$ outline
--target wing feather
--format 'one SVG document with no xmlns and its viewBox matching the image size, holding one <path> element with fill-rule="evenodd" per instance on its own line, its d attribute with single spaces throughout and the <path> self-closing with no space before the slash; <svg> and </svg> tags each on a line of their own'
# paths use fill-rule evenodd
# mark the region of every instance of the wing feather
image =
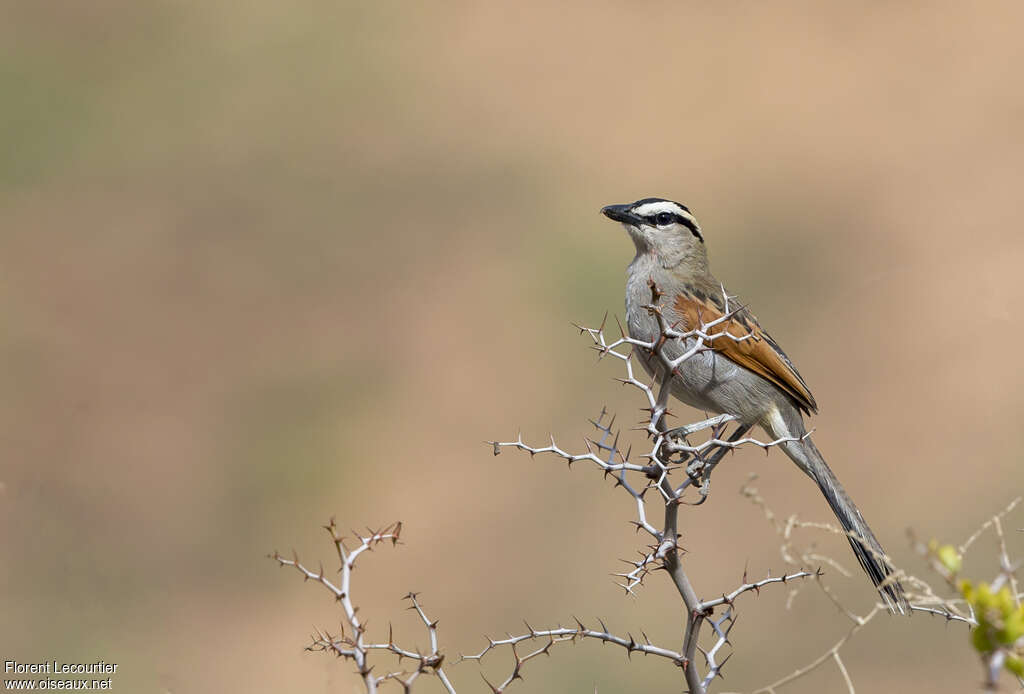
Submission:
<svg viewBox="0 0 1024 694">
<path fill-rule="evenodd" d="M 735 363 L 763 377 L 794 398 L 800 408 L 808 412 L 817 412 L 817 404 L 806 383 L 790 360 L 771 336 L 761 328 L 754 316 L 745 309 L 739 309 L 729 320 L 710 329 L 709 334 L 727 333 L 738 338 L 750 335 L 754 337 L 740 341 L 724 338 L 715 339 L 712 344 L 714 349 Z M 681 293 L 677 295 L 673 308 L 689 329 L 717 320 L 724 315 L 724 306 L 713 303 L 703 292 Z"/>
</svg>

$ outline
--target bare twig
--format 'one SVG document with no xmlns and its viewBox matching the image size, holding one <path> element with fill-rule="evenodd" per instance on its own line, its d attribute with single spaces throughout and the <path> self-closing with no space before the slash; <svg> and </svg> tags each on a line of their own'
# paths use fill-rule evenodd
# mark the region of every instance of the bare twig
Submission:
<svg viewBox="0 0 1024 694">
<path fill-rule="evenodd" d="M 630 569 L 614 574 L 626 593 L 632 596 L 654 570 L 666 570 L 684 608 L 678 648 L 654 644 L 641 629 L 639 638 L 630 633 L 614 633 L 599 619 L 599 629 L 575 619 L 575 626 L 536 629 L 526 623 L 526 633 L 488 640 L 484 649 L 457 659 L 481 661 L 493 651 L 506 648 L 513 658 L 510 670 L 496 685 L 480 674 L 493 694 L 501 693 L 522 676 L 526 664 L 565 642 L 597 641 L 622 648 L 628 657 L 637 652 L 679 666 L 689 694 L 705 694 L 732 655 L 729 634 L 736 624 L 735 602 L 744 595 L 777 586 L 789 586 L 787 608 L 805 583 L 816 583 L 849 621 L 848 631 L 815 660 L 756 690 L 754 694 L 776 694 L 784 687 L 827 663 L 834 664 L 847 692 L 854 694 L 854 682 L 840 653 L 844 645 L 885 609 L 878 603 L 862 615 L 844 605 L 819 568 L 809 572 L 805 567 L 829 567 L 841 576 L 849 573 L 835 559 L 797 543 L 796 531 L 811 530 L 858 538 L 832 525 L 777 516 L 751 482 L 740 492 L 759 508 L 781 539 L 780 552 L 789 572 L 749 582 L 745 570 L 739 586 L 702 601 L 685 571 L 680 536 L 679 507 L 700 504 L 708 497 L 711 474 L 728 452 L 747 445 L 767 449 L 796 439 L 759 440 L 747 435 L 751 427 L 726 414 L 673 428 L 667 426 L 671 379 L 685 361 L 714 348 L 715 341 L 755 339 L 750 335 L 734 336 L 722 329 L 738 310 L 723 289 L 724 315 L 685 331 L 668 321 L 658 304 L 662 293 L 652 285 L 652 303 L 646 307 L 661 328 L 659 338 L 648 342 L 626 336 L 608 340 L 603 322 L 599 328 L 577 327 L 588 336 L 600 357 L 611 356 L 626 370 L 620 382 L 639 392 L 645 404 L 639 428 L 647 436 L 643 451 L 635 456 L 605 409 L 592 421 L 597 434 L 584 440 L 585 451 L 569 452 L 552 437 L 546 445 L 527 444 L 520 433 L 511 441 L 489 441 L 496 456 L 507 448 L 535 455 L 547 454 L 571 466 L 579 461 L 600 472 L 630 497 L 635 511 L 634 527 L 648 538 L 637 559 L 625 560 Z M 402 523 L 342 537 L 333 519 L 327 526 L 340 564 L 338 580 L 327 579 L 322 563 L 315 571 L 302 564 L 296 554 L 289 559 L 275 552 L 272 558 L 325 588 L 342 607 L 343 623 L 338 634 L 317 630 L 308 649 L 330 653 L 354 663 L 367 693 L 374 694 L 381 685 L 390 681 L 409 693 L 422 676 L 435 677 L 449 694 L 456 691 L 444 668 L 445 655 L 439 644 L 436 620 L 430 619 L 415 592 L 404 596 L 427 631 L 430 647 L 426 653 L 399 645 L 389 625 L 387 640 L 370 641 L 352 598 L 352 576 L 358 557 L 383 543 L 398 544 Z M 904 580 L 913 611 L 976 627 L 980 620 L 967 600 L 943 597 L 924 580 L 896 569 L 891 580 Z M 988 527 L 994 529 L 1002 568 L 992 588 L 1008 585 L 1019 607 L 1021 599 L 1015 569 L 1009 555 L 1003 519 L 1020 502 L 1018 498 L 968 538 L 958 550 L 962 555 Z M 390 656 L 411 667 L 376 674 L 370 657 Z M 994 682 L 1007 657 L 1004 649 L 996 652 L 985 662 L 990 682 Z M 633 355 L 641 359 L 659 375 L 649 383 L 636 376 Z M 694 503 L 682 498 L 692 486 L 700 496 Z M 655 518 L 659 504 L 664 517 Z"/>
<path fill-rule="evenodd" d="M 333 635 L 326 631 L 317 630 L 307 650 L 329 652 L 354 662 L 368 694 L 374 694 L 381 683 L 393 681 L 398 683 L 408 692 L 421 674 L 428 673 L 435 675 L 450 694 L 454 694 L 455 690 L 443 669 L 444 655 L 439 651 L 436 627 L 438 622 L 428 619 L 415 593 L 408 593 L 407 598 L 427 629 L 432 649 L 426 654 L 400 647 L 394 640 L 393 631 L 389 628 L 388 641 L 379 643 L 368 643 L 365 638 L 366 626 L 357 615 L 358 608 L 352 602 L 352 575 L 357 559 L 364 553 L 383 543 L 398 544 L 402 526 L 399 521 L 380 530 L 370 530 L 365 534 L 353 532 L 354 547 L 349 549 L 333 518 L 323 527 L 330 535 L 339 559 L 341 577 L 337 584 L 327 579 L 322 563 L 316 571 L 312 571 L 301 563 L 296 552 L 289 560 L 275 551 L 270 557 L 281 566 L 293 567 L 306 580 L 314 580 L 330 592 L 343 608 L 345 621 L 339 634 Z M 385 651 L 397 656 L 400 662 L 404 659 L 412 660 L 416 666 L 412 671 L 395 671 L 379 676 L 373 674 L 373 667 L 369 662 L 369 654 L 374 651 Z"/>
</svg>

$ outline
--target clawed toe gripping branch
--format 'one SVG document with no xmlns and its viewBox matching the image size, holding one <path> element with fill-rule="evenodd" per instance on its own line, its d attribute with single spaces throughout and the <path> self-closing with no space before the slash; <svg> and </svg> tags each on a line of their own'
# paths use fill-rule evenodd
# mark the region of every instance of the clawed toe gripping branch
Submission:
<svg viewBox="0 0 1024 694">
<path fill-rule="evenodd" d="M 587 624 L 573 617 L 572 625 L 536 628 L 528 624 L 522 633 L 488 641 L 481 650 L 448 660 L 438 641 L 437 622 L 428 617 L 415 592 L 404 596 L 428 633 L 430 648 L 425 651 L 400 646 L 389 624 L 386 639 L 370 639 L 352 598 L 352 575 L 359 557 L 381 545 L 398 545 L 402 523 L 342 536 L 333 519 L 326 525 L 340 565 L 338 579 L 328 578 L 321 563 L 315 571 L 302 564 L 297 555 L 286 557 L 274 552 L 272 559 L 324 587 L 342 607 L 343 619 L 337 634 L 317 629 L 307 650 L 327 652 L 354 664 L 367 692 L 373 693 L 389 682 L 408 693 L 421 678 L 436 678 L 447 693 L 457 691 L 444 666 L 482 660 L 498 649 L 511 655 L 511 666 L 496 683 L 479 673 L 486 687 L 495 694 L 503 692 L 523 676 L 525 665 L 541 655 L 550 655 L 558 644 L 594 641 L 621 647 L 629 657 L 638 653 L 676 665 L 690 694 L 705 694 L 732 655 L 729 636 L 736 623 L 735 602 L 746 593 L 760 594 L 762 588 L 791 584 L 787 606 L 806 579 L 812 578 L 853 624 L 847 633 L 817 660 L 754 692 L 770 694 L 827 662 L 835 663 L 849 692 L 854 693 L 852 681 L 838 651 L 881 610 L 880 604 L 861 617 L 844 607 L 820 577 L 822 564 L 846 573 L 834 559 L 795 545 L 793 531 L 808 527 L 843 533 L 824 524 L 777 518 L 756 489 L 748 484 L 741 493 L 761 510 L 782 539 L 781 555 L 789 573 L 749 581 L 745 569 L 739 586 L 710 599 L 700 599 L 684 568 L 679 525 L 679 507 L 702 504 L 709 496 L 711 474 L 727 453 L 745 445 L 767 449 L 795 439 L 761 441 L 747 436 L 751 427 L 726 414 L 678 427 L 667 427 L 669 380 L 683 362 L 711 348 L 717 339 L 749 340 L 713 330 L 736 314 L 723 290 L 726 315 L 685 332 L 667 321 L 659 308 L 660 292 L 652 286 L 652 302 L 647 308 L 659 323 L 662 335 L 651 343 L 629 338 L 619 326 L 620 338 L 607 340 L 604 321 L 599 328 L 576 327 L 589 337 L 599 356 L 618 360 L 626 374 L 618 381 L 636 390 L 644 400 L 644 417 L 637 428 L 646 435 L 643 454 L 634 455 L 631 445 L 623 446 L 614 419 L 605 409 L 591 422 L 597 434 L 584 439 L 584 451 L 566 452 L 551 436 L 547 445 L 530 445 L 519 435 L 512 441 L 488 441 L 496 456 L 506 449 L 551 456 L 570 465 L 581 461 L 613 481 L 632 501 L 636 519 L 629 521 L 650 540 L 634 560 L 623 560 L 629 568 L 613 575 L 626 594 L 633 596 L 651 573 L 663 569 L 675 588 L 683 605 L 677 648 L 654 644 L 642 629 L 616 634 L 601 620 Z M 980 629 L 986 623 L 969 596 L 963 599 L 942 599 L 926 582 L 900 572 L 900 577 L 915 589 L 913 609 Z M 1013 599 L 1020 608 L 1020 593 L 1003 543 L 1004 571 L 997 587 L 1007 594 L 1005 610 L 1010 614 Z M 993 646 L 985 662 L 990 673 L 1011 665 L 1019 652 L 1001 642 Z M 632 356 L 638 353 L 645 359 L 657 361 L 664 376 L 649 384 L 637 377 Z M 687 348 L 673 359 L 663 347 L 673 341 L 681 341 Z M 397 669 L 389 670 L 370 661 L 380 656 L 397 660 Z M 940 557 L 943 550 L 928 549 L 929 556 Z M 692 486 L 695 499 L 683 499 Z M 998 515 L 994 520 L 996 531 L 1002 533 Z M 660 520 L 651 515 L 661 506 Z M 974 539 L 960 548 L 958 558 Z"/>
</svg>

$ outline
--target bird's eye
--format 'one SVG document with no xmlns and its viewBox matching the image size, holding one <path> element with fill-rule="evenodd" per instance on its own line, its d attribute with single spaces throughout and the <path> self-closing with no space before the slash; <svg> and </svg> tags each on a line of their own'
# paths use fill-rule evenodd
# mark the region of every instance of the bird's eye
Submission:
<svg viewBox="0 0 1024 694">
<path fill-rule="evenodd" d="M 674 221 L 674 215 L 668 212 L 663 212 L 655 215 L 655 223 L 659 226 L 666 226 L 670 224 Z"/>
</svg>

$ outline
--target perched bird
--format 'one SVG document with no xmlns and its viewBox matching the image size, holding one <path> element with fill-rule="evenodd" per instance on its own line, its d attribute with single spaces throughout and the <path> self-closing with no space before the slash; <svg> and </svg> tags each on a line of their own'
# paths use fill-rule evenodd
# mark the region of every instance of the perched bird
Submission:
<svg viewBox="0 0 1024 694">
<path fill-rule="evenodd" d="M 662 336 L 657 318 L 645 307 L 652 305 L 652 286 L 660 293 L 659 305 L 665 318 L 683 332 L 726 316 L 730 318 L 708 331 L 714 334 L 725 330 L 739 341 L 724 336 L 713 340 L 710 348 L 683 362 L 671 382 L 671 394 L 688 405 L 709 413 L 733 415 L 742 427 L 760 426 L 774 439 L 788 439 L 780 445 L 789 458 L 818 485 L 846 533 L 858 561 L 876 586 L 886 583 L 878 590 L 891 612 L 911 613 L 901 584 L 887 579 L 893 572 L 875 535 L 808 435 L 802 417 L 817 412 L 817 402 L 790 359 L 750 312 L 725 298 L 724 286 L 710 273 L 704 235 L 687 206 L 661 198 L 646 198 L 630 204 L 605 206 L 601 213 L 623 225 L 636 246 L 636 256 L 628 267 L 626 290 L 627 327 L 631 338 L 651 342 Z M 653 354 L 638 355 L 647 373 L 661 377 L 663 365 Z M 679 357 L 697 338 L 689 338 L 688 345 L 677 339 L 664 346 L 668 357 Z"/>
</svg>

